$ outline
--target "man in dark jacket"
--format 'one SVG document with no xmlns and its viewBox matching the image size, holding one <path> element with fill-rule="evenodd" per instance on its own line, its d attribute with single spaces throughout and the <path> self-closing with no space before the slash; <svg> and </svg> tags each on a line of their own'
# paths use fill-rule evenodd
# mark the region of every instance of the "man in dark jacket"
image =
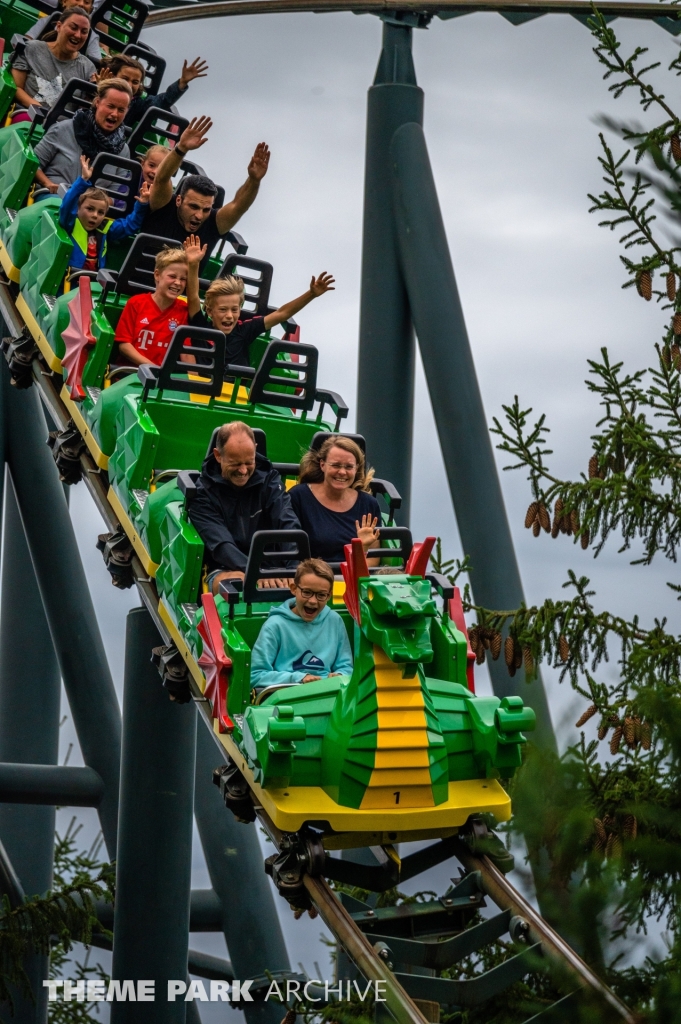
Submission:
<svg viewBox="0 0 681 1024">
<path fill-rule="evenodd" d="M 230 578 L 243 579 L 252 538 L 256 531 L 268 529 L 301 529 L 278 473 L 267 459 L 258 453 L 252 428 L 239 420 L 223 425 L 218 435 L 217 446 L 205 459 L 195 495 L 189 509 L 189 517 L 204 542 L 208 574 L 207 583 L 213 593 L 218 593 L 220 580 Z M 267 579 L 260 585 L 274 587 L 288 587 L 288 580 Z"/>
</svg>

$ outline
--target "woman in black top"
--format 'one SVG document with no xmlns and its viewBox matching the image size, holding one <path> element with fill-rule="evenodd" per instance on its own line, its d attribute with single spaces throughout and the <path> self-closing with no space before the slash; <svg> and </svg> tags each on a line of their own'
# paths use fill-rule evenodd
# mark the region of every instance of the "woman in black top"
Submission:
<svg viewBox="0 0 681 1024">
<path fill-rule="evenodd" d="M 348 437 L 336 436 L 327 439 L 318 451 L 309 450 L 302 459 L 299 481 L 289 492 L 292 504 L 303 529 L 308 533 L 312 556 L 331 562 L 341 562 L 345 559 L 344 546 L 357 536 L 362 541 L 365 551 L 381 546 L 377 524 L 381 522 L 378 502 L 368 491 L 368 485 L 374 470 L 367 471 L 364 454 L 359 446 Z"/>
</svg>

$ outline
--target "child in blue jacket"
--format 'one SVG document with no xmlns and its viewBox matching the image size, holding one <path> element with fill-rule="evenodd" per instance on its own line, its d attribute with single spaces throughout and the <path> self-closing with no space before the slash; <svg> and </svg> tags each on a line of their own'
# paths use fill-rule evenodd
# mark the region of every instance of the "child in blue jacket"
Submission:
<svg viewBox="0 0 681 1024">
<path fill-rule="evenodd" d="M 135 234 L 142 228 L 148 207 L 150 186 L 144 183 L 132 211 L 127 217 L 113 220 L 107 217 L 110 200 L 103 190 L 88 186 L 92 173 L 92 168 L 86 157 L 81 155 L 81 176 L 71 186 L 62 200 L 59 215 L 60 224 L 71 236 L 74 243 L 69 265 L 75 269 L 98 270 L 106 265 L 107 239 L 117 241 Z"/>
<path fill-rule="evenodd" d="M 299 564 L 291 590 L 295 598 L 271 609 L 252 650 L 251 685 L 259 690 L 272 685 L 286 685 L 309 682 L 332 676 L 351 675 L 353 668 L 352 653 L 344 623 L 339 614 L 326 606 L 333 589 L 334 576 L 331 567 L 320 559 L 306 559 Z"/>
</svg>

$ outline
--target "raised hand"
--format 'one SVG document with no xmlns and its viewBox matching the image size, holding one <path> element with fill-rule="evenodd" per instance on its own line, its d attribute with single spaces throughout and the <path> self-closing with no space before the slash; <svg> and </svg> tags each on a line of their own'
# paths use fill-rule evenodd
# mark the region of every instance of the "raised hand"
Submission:
<svg viewBox="0 0 681 1024">
<path fill-rule="evenodd" d="M 141 186 L 139 195 L 135 198 L 141 203 L 144 204 L 148 204 L 150 195 L 151 187 L 148 182 L 143 182 Z"/>
<path fill-rule="evenodd" d="M 190 82 L 198 78 L 206 77 L 209 69 L 207 62 L 200 58 L 197 58 L 189 65 L 186 60 L 183 63 L 182 72 L 180 78 L 180 88 L 186 89 Z"/>
<path fill-rule="evenodd" d="M 323 272 L 316 278 L 312 277 L 310 285 L 310 291 L 315 298 L 320 296 L 330 290 L 335 290 L 335 280 L 332 275 L 325 272 Z"/>
<path fill-rule="evenodd" d="M 192 234 L 185 239 L 183 246 L 188 259 L 189 264 L 200 263 L 207 251 L 207 244 L 202 245 L 199 237 Z"/>
<path fill-rule="evenodd" d="M 91 179 L 93 171 L 91 163 L 85 155 L 81 154 L 80 158 L 81 172 L 81 176 L 84 180 L 88 181 Z"/>
<path fill-rule="evenodd" d="M 206 116 L 201 116 L 193 118 L 180 137 L 178 145 L 183 152 L 195 150 L 204 145 L 207 140 L 206 136 L 212 125 L 212 121 L 210 117 Z"/>
<path fill-rule="evenodd" d="M 270 158 L 270 150 L 265 142 L 258 144 L 252 157 L 248 167 L 248 177 L 260 182 L 267 172 Z"/>
<path fill-rule="evenodd" d="M 379 540 L 380 536 L 380 531 L 376 528 L 378 519 L 367 514 L 362 517 L 361 523 L 356 520 L 356 530 L 357 536 L 361 541 L 365 550 L 367 550 Z"/>
</svg>

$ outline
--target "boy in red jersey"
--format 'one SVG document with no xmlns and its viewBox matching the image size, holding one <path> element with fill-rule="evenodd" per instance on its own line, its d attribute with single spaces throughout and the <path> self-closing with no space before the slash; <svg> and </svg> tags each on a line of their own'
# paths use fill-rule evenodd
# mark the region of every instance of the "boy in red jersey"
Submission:
<svg viewBox="0 0 681 1024">
<path fill-rule="evenodd" d="M 186 286 L 188 270 L 188 259 L 184 249 L 163 249 L 156 257 L 154 275 L 156 286 L 155 292 L 132 296 L 125 305 L 115 332 L 115 340 L 118 345 L 121 360 L 136 366 L 150 363 L 161 366 L 175 329 L 188 323 L 188 309 L 186 300 L 179 299 Z M 195 362 L 194 356 L 184 356 L 182 361 Z"/>
</svg>

